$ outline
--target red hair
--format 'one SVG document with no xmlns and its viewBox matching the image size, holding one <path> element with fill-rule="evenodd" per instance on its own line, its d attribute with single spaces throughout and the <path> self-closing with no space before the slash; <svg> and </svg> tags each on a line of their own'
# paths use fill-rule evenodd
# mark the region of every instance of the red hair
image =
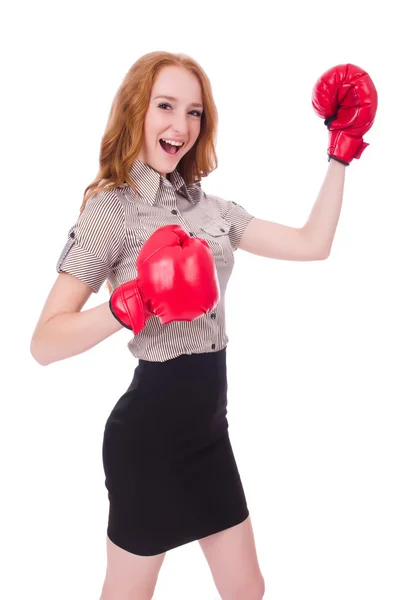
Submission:
<svg viewBox="0 0 397 600">
<path fill-rule="evenodd" d="M 156 51 L 143 56 L 131 67 L 119 88 L 113 101 L 104 134 L 101 143 L 99 157 L 99 171 L 94 181 L 85 189 L 83 202 L 80 211 L 82 212 L 88 199 L 96 192 L 117 187 L 126 182 L 136 191 L 136 188 L 128 173 L 129 168 L 139 154 L 143 143 L 144 131 L 144 121 L 148 106 L 152 87 L 157 74 L 162 67 L 169 66 L 184 67 L 197 76 L 201 85 L 203 100 L 203 113 L 201 118 L 200 133 L 197 141 L 187 154 L 182 157 L 177 168 L 187 185 L 199 181 L 218 167 L 215 149 L 218 121 L 218 116 L 209 79 L 199 65 L 187 55 Z"/>
</svg>

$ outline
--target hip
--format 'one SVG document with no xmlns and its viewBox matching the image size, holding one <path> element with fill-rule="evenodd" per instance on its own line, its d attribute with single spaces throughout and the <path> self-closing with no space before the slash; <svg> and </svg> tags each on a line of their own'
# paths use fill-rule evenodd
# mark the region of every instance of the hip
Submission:
<svg viewBox="0 0 397 600">
<path fill-rule="evenodd" d="M 140 359 L 136 368 L 131 382 L 126 391 L 119 399 L 113 408 L 107 420 L 105 429 L 115 431 L 141 443 L 147 441 L 150 445 L 174 438 L 175 440 L 192 439 L 196 436 L 208 435 L 212 438 L 217 429 L 223 432 L 227 427 L 227 377 L 226 348 L 216 352 L 197 354 L 184 354 L 164 362 L 153 362 Z"/>
</svg>

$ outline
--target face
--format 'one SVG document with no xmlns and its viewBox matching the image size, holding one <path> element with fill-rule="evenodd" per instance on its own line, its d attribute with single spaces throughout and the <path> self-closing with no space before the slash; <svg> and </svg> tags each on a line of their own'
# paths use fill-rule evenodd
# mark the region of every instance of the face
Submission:
<svg viewBox="0 0 397 600">
<path fill-rule="evenodd" d="M 138 159 L 151 167 L 165 177 L 169 173 L 173 171 L 182 157 L 192 148 L 200 133 L 201 115 L 203 111 L 201 87 L 198 79 L 186 69 L 173 66 L 162 67 L 159 72 L 152 88 L 150 100 L 144 123 L 144 142 Z M 169 141 L 184 142 L 174 155 L 168 145 L 159 141 L 164 139 Z"/>
</svg>

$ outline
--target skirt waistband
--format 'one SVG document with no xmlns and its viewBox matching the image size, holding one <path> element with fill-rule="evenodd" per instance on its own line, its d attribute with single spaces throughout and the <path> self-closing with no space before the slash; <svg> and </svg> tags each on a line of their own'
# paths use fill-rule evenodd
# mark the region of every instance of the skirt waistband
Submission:
<svg viewBox="0 0 397 600">
<path fill-rule="evenodd" d="M 204 368 L 208 365 L 224 364 L 226 361 L 226 351 L 227 347 L 214 352 L 207 353 L 183 354 L 171 359 L 162 362 L 158 361 L 149 361 L 142 359 L 138 359 L 138 365 L 146 370 L 159 371 L 159 372 L 171 369 L 198 368 Z"/>
</svg>

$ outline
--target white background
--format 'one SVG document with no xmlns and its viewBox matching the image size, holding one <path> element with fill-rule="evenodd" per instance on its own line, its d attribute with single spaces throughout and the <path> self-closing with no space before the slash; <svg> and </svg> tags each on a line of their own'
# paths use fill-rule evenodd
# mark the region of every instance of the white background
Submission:
<svg viewBox="0 0 397 600">
<path fill-rule="evenodd" d="M 364 67 L 376 84 L 380 100 L 375 124 L 364 138 L 371 145 L 347 168 L 343 207 L 331 255 L 326 261 L 301 263 L 266 259 L 239 250 L 227 293 L 229 396 L 229 431 L 251 514 L 267 600 L 397 600 L 396 379 L 396 191 L 395 187 L 396 105 L 395 22 L 388 2 L 276 3 L 246 1 L 240 4 L 185 0 L 181 2 L 18 2 L 3 13 L 2 56 L 2 277 L 1 496 L 1 596 L 10 600 L 35 597 L 45 600 L 99 600 L 106 569 L 106 532 L 108 504 L 101 458 L 103 428 L 110 411 L 131 380 L 137 361 L 125 347 L 131 335 L 124 329 L 84 354 L 42 368 L 29 352 L 30 338 L 56 274 L 56 262 L 79 211 L 84 189 L 97 174 L 99 147 L 112 99 L 130 66 L 142 55 L 157 49 L 190 54 L 209 75 L 219 113 L 218 169 L 201 183 L 205 191 L 239 203 L 257 217 L 299 227 L 305 223 L 327 171 L 327 129 L 311 107 L 312 86 L 329 67 L 348 62 Z M 160 572 L 154 600 L 214 600 L 219 597 L 198 541 L 168 552 Z M 85 309 L 108 300 L 106 286 L 91 296 Z"/>
</svg>

